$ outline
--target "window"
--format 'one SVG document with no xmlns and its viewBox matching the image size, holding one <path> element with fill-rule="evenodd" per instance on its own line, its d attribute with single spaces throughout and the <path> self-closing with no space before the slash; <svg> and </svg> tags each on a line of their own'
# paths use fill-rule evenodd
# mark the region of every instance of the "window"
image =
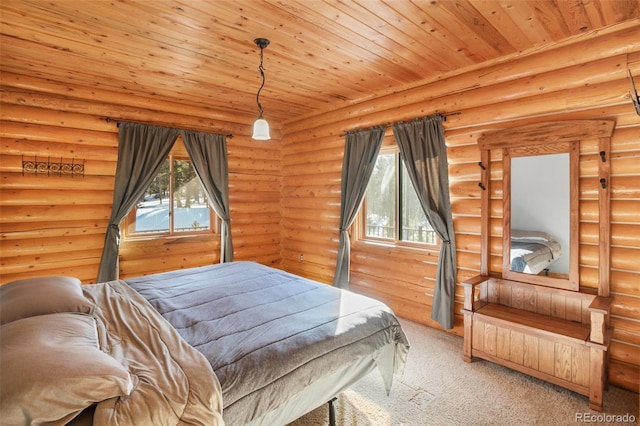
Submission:
<svg viewBox="0 0 640 426">
<path fill-rule="evenodd" d="M 189 159 L 178 157 L 172 152 L 162 165 L 158 174 L 147 189 L 144 195 L 126 219 L 126 236 L 135 237 L 155 235 L 183 235 L 197 233 L 213 233 L 216 222 L 211 219 L 215 217 L 210 207 L 204 190 Z"/>
<path fill-rule="evenodd" d="M 367 189 L 360 220 L 363 225 L 360 231 L 361 239 L 373 240 L 397 243 L 422 244 L 436 244 L 436 236 L 424 213 L 409 177 L 405 166 L 397 150 L 386 150 L 379 154 L 372 176 Z"/>
</svg>

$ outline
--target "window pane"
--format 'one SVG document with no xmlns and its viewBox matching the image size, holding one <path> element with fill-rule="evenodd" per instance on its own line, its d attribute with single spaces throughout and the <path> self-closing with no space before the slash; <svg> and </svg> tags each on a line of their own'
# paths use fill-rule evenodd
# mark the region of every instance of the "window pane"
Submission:
<svg viewBox="0 0 640 426">
<path fill-rule="evenodd" d="M 402 190 L 401 210 L 402 224 L 402 233 L 401 240 L 405 241 L 429 243 L 430 244 L 435 244 L 435 234 L 432 229 L 421 206 L 415 190 L 411 182 L 403 161 L 401 167 L 402 171 L 401 182 Z"/>
<path fill-rule="evenodd" d="M 371 237 L 395 239 L 396 207 L 396 178 L 395 154 L 379 154 L 374 171 L 368 186 L 366 197 L 366 236 Z"/>
<path fill-rule="evenodd" d="M 208 205 L 204 192 L 190 161 L 184 160 L 174 160 L 174 197 L 173 201 L 174 211 L 174 232 L 186 232 L 201 231 L 210 229 L 210 217 Z"/>
<path fill-rule="evenodd" d="M 132 231 L 138 233 L 161 232 L 169 232 L 169 205 L 170 187 L 169 189 L 170 175 L 169 160 L 165 160 L 158 174 L 151 184 L 138 204 L 136 210 L 135 229 Z"/>
</svg>

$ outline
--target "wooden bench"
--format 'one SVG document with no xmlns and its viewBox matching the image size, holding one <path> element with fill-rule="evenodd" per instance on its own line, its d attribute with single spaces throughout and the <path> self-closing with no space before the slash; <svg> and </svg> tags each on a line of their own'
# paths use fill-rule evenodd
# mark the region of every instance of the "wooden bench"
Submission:
<svg viewBox="0 0 640 426">
<path fill-rule="evenodd" d="M 477 276 L 461 284 L 464 288 L 464 360 L 470 363 L 474 357 L 488 360 L 566 388 L 588 397 L 590 408 L 600 412 L 603 408 L 603 392 L 606 385 L 607 353 L 611 333 L 606 325 L 610 307 L 610 299 L 590 294 L 535 285 L 485 276 Z"/>
</svg>

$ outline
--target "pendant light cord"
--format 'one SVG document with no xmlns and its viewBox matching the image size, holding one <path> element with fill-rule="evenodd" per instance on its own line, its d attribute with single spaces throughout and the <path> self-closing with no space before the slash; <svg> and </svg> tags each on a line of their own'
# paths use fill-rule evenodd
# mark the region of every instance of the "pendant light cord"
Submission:
<svg viewBox="0 0 640 426">
<path fill-rule="evenodd" d="M 259 112 L 259 118 L 263 118 L 263 108 L 261 104 L 260 103 L 259 98 L 261 91 L 263 88 L 265 84 L 265 76 L 263 64 L 263 49 L 261 46 L 260 53 L 260 64 L 259 69 L 262 79 L 262 83 L 257 93 L 256 100 Z"/>
</svg>

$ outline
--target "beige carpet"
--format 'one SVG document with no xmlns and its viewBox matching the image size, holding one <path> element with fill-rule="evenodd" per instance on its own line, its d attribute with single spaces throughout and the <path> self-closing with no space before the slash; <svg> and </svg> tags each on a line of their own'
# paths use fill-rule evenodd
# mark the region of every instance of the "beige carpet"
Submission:
<svg viewBox="0 0 640 426">
<path fill-rule="evenodd" d="M 337 426 L 490 425 L 575 425 L 584 423 L 591 424 L 638 424 L 639 410 L 639 394 L 611 386 L 604 395 L 605 414 L 589 410 L 587 398 L 551 384 L 482 360 L 476 360 L 470 364 L 462 361 L 462 338 L 402 319 L 402 323 L 411 343 L 408 360 L 404 375 L 395 377 L 391 393 L 387 396 L 379 373 L 375 371 L 340 395 L 336 404 Z M 323 426 L 328 424 L 328 409 L 325 405 L 290 424 L 290 426 Z M 624 422 L 632 417 L 634 422 Z"/>
</svg>

